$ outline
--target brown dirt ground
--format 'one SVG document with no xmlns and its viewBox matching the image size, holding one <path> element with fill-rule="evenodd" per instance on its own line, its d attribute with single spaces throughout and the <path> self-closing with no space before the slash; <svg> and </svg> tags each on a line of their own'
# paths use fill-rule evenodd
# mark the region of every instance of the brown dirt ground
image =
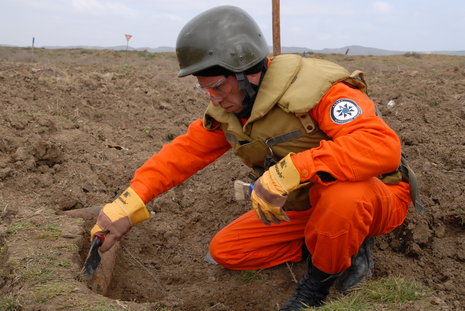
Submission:
<svg viewBox="0 0 465 311">
<path fill-rule="evenodd" d="M 252 274 L 226 270 L 203 261 L 211 238 L 217 231 L 250 208 L 233 200 L 233 181 L 246 175 L 247 169 L 229 153 L 179 186 L 156 198 L 149 206 L 155 212 L 151 220 L 137 226 L 123 239 L 108 299 L 91 292 L 84 283 L 76 279 L 88 247 L 89 222 L 63 215 L 61 211 L 105 204 L 125 189 L 135 169 L 177 135 L 182 134 L 192 120 L 201 117 L 207 101 L 193 90 L 193 78 L 176 79 L 177 66 L 174 55 L 131 52 L 127 58 L 123 52 L 76 50 L 36 50 L 33 59 L 27 49 L 0 48 L 0 296 L 11 310 L 107 310 L 105 304 L 110 303 L 114 309 L 152 310 L 274 310 L 293 292 L 294 284 L 289 268 L 284 265 Z M 397 131 L 403 142 L 403 147 L 419 179 L 426 215 L 420 216 L 412 210 L 404 224 L 389 235 L 377 238 L 374 249 L 376 278 L 392 275 L 400 275 L 430 286 L 435 298 L 430 307 L 435 310 L 464 310 L 465 300 L 465 125 L 465 57 L 414 54 L 382 57 L 366 56 L 317 55 L 341 64 L 350 70 L 359 69 L 365 71 L 371 97 L 379 106 L 387 122 Z M 304 272 L 303 264 L 294 264 L 291 269 L 299 278 Z M 393 107 L 386 105 L 391 99 L 396 103 Z"/>
</svg>

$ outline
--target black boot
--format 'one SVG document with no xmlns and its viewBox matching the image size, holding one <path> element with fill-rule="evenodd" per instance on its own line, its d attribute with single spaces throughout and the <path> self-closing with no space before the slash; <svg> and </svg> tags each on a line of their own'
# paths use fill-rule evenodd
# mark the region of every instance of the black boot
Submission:
<svg viewBox="0 0 465 311">
<path fill-rule="evenodd" d="M 344 272 L 339 281 L 337 285 L 338 290 L 345 294 L 349 292 L 357 286 L 360 282 L 364 280 L 368 277 L 372 275 L 374 266 L 373 259 L 371 253 L 371 247 L 374 243 L 374 238 L 366 238 L 360 247 L 358 253 L 352 257 L 352 263 L 350 267 Z"/>
<path fill-rule="evenodd" d="M 304 308 L 312 306 L 314 307 L 323 305 L 325 299 L 329 293 L 329 289 L 336 279 L 338 275 L 334 275 L 325 273 L 310 264 L 309 270 L 305 276 L 300 281 L 293 296 L 278 310 L 283 311 L 298 311 Z"/>
</svg>

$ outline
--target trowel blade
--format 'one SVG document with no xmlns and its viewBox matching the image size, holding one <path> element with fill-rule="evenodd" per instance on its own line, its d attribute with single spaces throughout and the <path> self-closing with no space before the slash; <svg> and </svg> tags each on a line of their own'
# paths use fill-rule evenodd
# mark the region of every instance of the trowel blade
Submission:
<svg viewBox="0 0 465 311">
<path fill-rule="evenodd" d="M 93 241 L 92 242 L 89 252 L 86 259 L 82 270 L 83 274 L 88 278 L 86 279 L 91 279 L 101 261 L 101 257 L 98 251 L 99 247 L 102 245 L 103 241 L 103 237 L 96 235 Z"/>
</svg>

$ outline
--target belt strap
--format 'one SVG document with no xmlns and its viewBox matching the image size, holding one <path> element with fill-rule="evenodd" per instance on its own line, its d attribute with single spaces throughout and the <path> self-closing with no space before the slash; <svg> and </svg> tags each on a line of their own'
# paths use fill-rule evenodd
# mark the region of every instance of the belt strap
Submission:
<svg viewBox="0 0 465 311">
<path fill-rule="evenodd" d="M 300 130 L 296 130 L 291 132 L 281 135 L 269 138 L 265 140 L 265 144 L 269 147 L 282 143 L 286 142 L 291 141 L 300 137 L 303 135 L 301 131 Z M 226 138 L 229 142 L 233 143 L 237 143 L 242 144 L 250 142 L 248 141 L 239 141 L 236 136 L 230 133 L 225 133 Z"/>
<path fill-rule="evenodd" d="M 266 145 L 267 145 L 270 147 L 284 142 L 291 141 L 302 136 L 303 135 L 301 131 L 300 130 L 296 130 L 288 133 L 270 138 L 265 141 Z"/>
</svg>

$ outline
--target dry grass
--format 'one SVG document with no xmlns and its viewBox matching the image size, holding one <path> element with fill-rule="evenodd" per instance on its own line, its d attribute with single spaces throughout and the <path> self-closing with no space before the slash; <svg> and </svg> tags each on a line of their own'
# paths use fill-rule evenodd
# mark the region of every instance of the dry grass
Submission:
<svg viewBox="0 0 465 311">
<path fill-rule="evenodd" d="M 419 283 L 399 277 L 390 277 L 366 282 L 353 292 L 346 296 L 341 296 L 340 298 L 334 299 L 324 306 L 318 309 L 312 308 L 307 309 L 307 311 L 315 310 L 322 311 L 352 311 L 375 310 L 400 310 L 405 306 L 414 301 L 418 304 L 430 305 L 426 298 L 431 292 L 429 288 Z"/>
</svg>

